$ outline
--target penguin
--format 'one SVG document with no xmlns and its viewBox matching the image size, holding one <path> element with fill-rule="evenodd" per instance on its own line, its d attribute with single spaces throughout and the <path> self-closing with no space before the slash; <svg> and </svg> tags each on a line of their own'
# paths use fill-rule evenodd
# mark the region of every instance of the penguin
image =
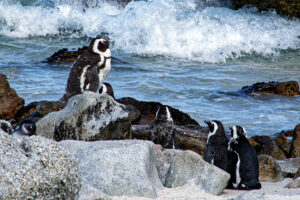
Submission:
<svg viewBox="0 0 300 200">
<path fill-rule="evenodd" d="M 9 124 L 11 123 L 5 120 L 0 120 L 0 129 L 5 132 L 9 134 L 10 136 L 13 132 L 13 128 L 11 124 Z"/>
<path fill-rule="evenodd" d="M 203 121 L 208 125 L 209 131 L 208 137 L 207 139 L 204 160 L 211 164 L 212 164 L 218 167 L 227 172 L 228 172 L 229 167 L 228 158 L 228 151 L 227 149 L 229 140 L 225 134 L 224 126 L 221 122 L 216 120 L 211 120 L 213 121 Z"/>
<path fill-rule="evenodd" d="M 99 90 L 99 94 L 101 95 L 105 93 L 109 94 L 113 99 L 115 99 L 114 92 L 112 86 L 108 83 L 103 83 L 100 89 Z"/>
<path fill-rule="evenodd" d="M 148 140 L 152 141 L 156 144 L 160 144 L 164 148 L 173 149 L 177 149 L 177 146 L 176 131 L 173 127 L 173 120 L 170 112 L 168 106 L 162 106 L 157 110 L 155 118 L 150 128 L 151 130 L 148 136 Z"/>
<path fill-rule="evenodd" d="M 89 46 L 87 51 L 80 55 L 72 67 L 68 78 L 66 90 L 65 95 L 60 99 L 63 101 L 67 101 L 71 97 L 77 94 L 81 94 L 85 91 L 89 91 L 98 92 L 103 82 L 107 76 L 111 69 L 111 52 L 109 48 L 109 41 L 105 40 L 106 39 L 99 37 L 95 37 L 91 42 Z"/>
<path fill-rule="evenodd" d="M 247 134 L 245 128 L 240 126 L 235 126 L 231 127 L 231 134 L 232 138 L 228 144 L 228 151 L 230 152 L 229 157 L 229 172 L 231 176 L 228 187 L 230 187 L 249 190 L 254 189 L 260 189 L 261 185 L 259 181 L 259 165 L 257 155 L 255 150 L 249 142 L 247 138 Z"/>
<path fill-rule="evenodd" d="M 33 120 L 29 119 L 24 119 L 20 124 L 18 128 L 13 131 L 12 135 L 15 140 L 20 144 L 22 143 L 24 137 L 29 137 L 35 135 L 36 135 L 36 124 Z"/>
</svg>

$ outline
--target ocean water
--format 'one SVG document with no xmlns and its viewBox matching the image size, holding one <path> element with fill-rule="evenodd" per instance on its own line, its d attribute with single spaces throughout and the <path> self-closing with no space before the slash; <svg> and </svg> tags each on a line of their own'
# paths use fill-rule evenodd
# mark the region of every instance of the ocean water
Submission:
<svg viewBox="0 0 300 200">
<path fill-rule="evenodd" d="M 288 97 L 273 95 L 239 95 L 232 93 L 247 85 L 251 85 L 257 82 L 280 81 L 294 80 L 300 82 L 300 19 L 278 16 L 275 11 L 259 13 L 254 7 L 247 7 L 237 10 L 230 10 L 230 0 L 210 1 L 210 3 L 193 0 L 161 0 L 133 1 L 127 5 L 119 0 L 28 0 L 0 0 L 0 72 L 8 77 L 10 84 L 27 103 L 42 100 L 57 100 L 63 95 L 72 63 L 55 63 L 49 64 L 42 62 L 53 53 L 62 48 L 77 48 L 88 44 L 95 35 L 104 34 L 115 42 L 111 47 L 113 56 L 123 61 L 112 64 L 112 70 L 106 81 L 112 85 L 117 98 L 129 96 L 143 101 L 158 101 L 172 106 L 188 113 L 202 125 L 204 120 L 216 119 L 222 121 L 228 132 L 230 126 L 238 124 L 245 127 L 249 135 L 271 135 L 282 130 L 293 129 L 300 121 L 300 96 Z"/>
</svg>

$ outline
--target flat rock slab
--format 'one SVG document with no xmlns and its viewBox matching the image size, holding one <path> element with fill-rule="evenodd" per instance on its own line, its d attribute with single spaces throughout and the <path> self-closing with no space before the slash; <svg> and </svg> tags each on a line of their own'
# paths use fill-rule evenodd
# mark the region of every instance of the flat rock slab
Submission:
<svg viewBox="0 0 300 200">
<path fill-rule="evenodd" d="M 56 142 L 38 136 L 26 137 L 22 143 L 18 143 L 12 136 L 0 131 L 0 199 L 77 199 L 81 185 L 79 173 L 79 169 L 74 157 L 68 154 L 67 151 Z"/>
<path fill-rule="evenodd" d="M 91 187 L 95 188 L 95 191 L 100 191 L 111 196 L 126 196 L 157 197 L 157 191 L 163 188 L 163 187 L 157 173 L 156 164 L 156 151 L 155 146 L 152 142 L 135 140 L 109 141 L 104 141 L 88 142 L 67 140 L 60 142 L 71 154 L 75 156 L 79 164 L 80 172 L 82 177 L 83 185 L 88 184 L 91 191 Z"/>
</svg>

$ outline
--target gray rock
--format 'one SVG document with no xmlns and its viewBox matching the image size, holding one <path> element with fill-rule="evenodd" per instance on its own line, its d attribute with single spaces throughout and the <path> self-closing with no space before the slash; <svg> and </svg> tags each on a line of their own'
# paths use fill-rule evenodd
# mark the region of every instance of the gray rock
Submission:
<svg viewBox="0 0 300 200">
<path fill-rule="evenodd" d="M 131 138 L 131 127 L 128 118 L 128 112 L 126 111 L 124 106 L 118 103 L 110 96 L 106 94 L 101 95 L 93 92 L 83 92 L 85 93 L 70 98 L 65 108 L 57 112 L 52 112 L 47 115 L 37 122 L 37 133 L 49 138 L 53 138 L 58 141 L 66 139 L 83 140 L 89 141 L 100 140 L 118 139 Z"/>
<path fill-rule="evenodd" d="M 119 196 L 121 195 L 130 196 L 157 197 L 157 191 L 163 188 L 158 176 L 156 166 L 156 151 L 155 146 L 152 142 L 135 140 L 111 141 L 103 141 L 89 142 L 68 140 L 60 142 L 69 152 L 75 156 L 78 161 L 83 183 L 83 185 L 87 184 L 94 188 L 94 191 L 99 191 L 111 196 Z M 83 191 L 81 195 L 86 195 Z"/>
<path fill-rule="evenodd" d="M 295 175 L 297 171 L 300 166 L 300 158 L 289 158 L 291 159 L 279 160 L 277 162 L 280 166 L 282 170 L 283 174 L 285 177 L 289 177 L 294 178 Z"/>
<path fill-rule="evenodd" d="M 1 131 L 0 132 L 0 195 L 0 199 L 78 199 L 78 196 L 81 185 L 80 183 L 79 170 L 78 166 L 73 157 L 68 154 L 64 148 L 54 141 L 37 136 L 25 137 L 20 144 L 11 136 Z"/>
<path fill-rule="evenodd" d="M 265 194 L 261 192 L 256 190 L 251 191 L 247 192 L 246 192 L 240 195 L 233 200 L 265 200 L 264 195 Z"/>
<path fill-rule="evenodd" d="M 168 149 L 163 149 L 161 145 L 156 145 L 157 155 L 157 168 L 159 177 L 162 183 L 165 184 L 168 171 L 172 162 L 174 157 L 178 154 L 182 152 L 182 150 Z"/>
<path fill-rule="evenodd" d="M 225 189 L 227 185 L 230 178 L 230 175 L 226 172 L 204 161 L 199 154 L 191 151 L 183 151 L 175 156 L 169 168 L 165 183 L 166 187 L 173 187 L 182 186 L 186 184 L 194 184 L 205 191 L 209 193 L 218 195 Z"/>
<path fill-rule="evenodd" d="M 260 155 L 258 156 L 259 166 L 259 178 L 260 182 L 278 182 L 283 180 L 284 178 L 282 174 L 281 168 L 277 161 L 270 156 L 266 155 Z"/>
<path fill-rule="evenodd" d="M 300 188 L 300 177 L 297 178 L 286 185 L 285 188 Z"/>
</svg>

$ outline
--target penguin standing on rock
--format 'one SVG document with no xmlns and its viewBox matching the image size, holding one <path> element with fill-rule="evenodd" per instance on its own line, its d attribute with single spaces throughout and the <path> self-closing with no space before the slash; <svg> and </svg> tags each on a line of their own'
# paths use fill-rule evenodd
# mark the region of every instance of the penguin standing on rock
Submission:
<svg viewBox="0 0 300 200">
<path fill-rule="evenodd" d="M 66 101 L 71 97 L 77 94 L 81 94 L 85 91 L 89 91 L 98 92 L 103 82 L 107 76 L 111 69 L 111 52 L 109 48 L 109 42 L 103 38 L 97 37 L 92 40 L 88 48 L 88 51 L 80 55 L 77 60 L 72 67 L 69 76 L 67 84 L 66 91 L 65 95 L 63 96 L 61 100 Z"/>
<path fill-rule="evenodd" d="M 212 121 L 205 121 L 209 128 L 209 134 L 207 140 L 205 153 L 204 160 L 222 169 L 227 172 L 228 172 L 228 149 L 227 151 L 228 145 L 228 139 L 226 135 L 225 136 L 225 131 L 223 125 L 220 121 L 214 120 Z"/>
<path fill-rule="evenodd" d="M 162 106 L 157 110 L 154 122 L 151 125 L 151 130 L 148 136 L 148 140 L 152 141 L 156 144 L 160 144 L 164 148 L 172 149 L 176 149 L 177 147 L 177 141 L 176 137 L 177 133 L 175 129 L 173 127 L 173 120 L 170 112 L 168 107 L 166 106 Z"/>
<path fill-rule="evenodd" d="M 233 126 L 231 129 L 231 133 L 232 137 L 228 145 L 228 149 L 230 153 L 229 162 L 229 171 L 231 178 L 228 187 L 232 187 L 234 188 L 251 190 L 252 189 L 260 189 L 261 185 L 259 181 L 259 165 L 257 155 L 255 150 L 249 142 L 247 138 L 247 134 L 244 128 L 240 126 Z"/>
</svg>

